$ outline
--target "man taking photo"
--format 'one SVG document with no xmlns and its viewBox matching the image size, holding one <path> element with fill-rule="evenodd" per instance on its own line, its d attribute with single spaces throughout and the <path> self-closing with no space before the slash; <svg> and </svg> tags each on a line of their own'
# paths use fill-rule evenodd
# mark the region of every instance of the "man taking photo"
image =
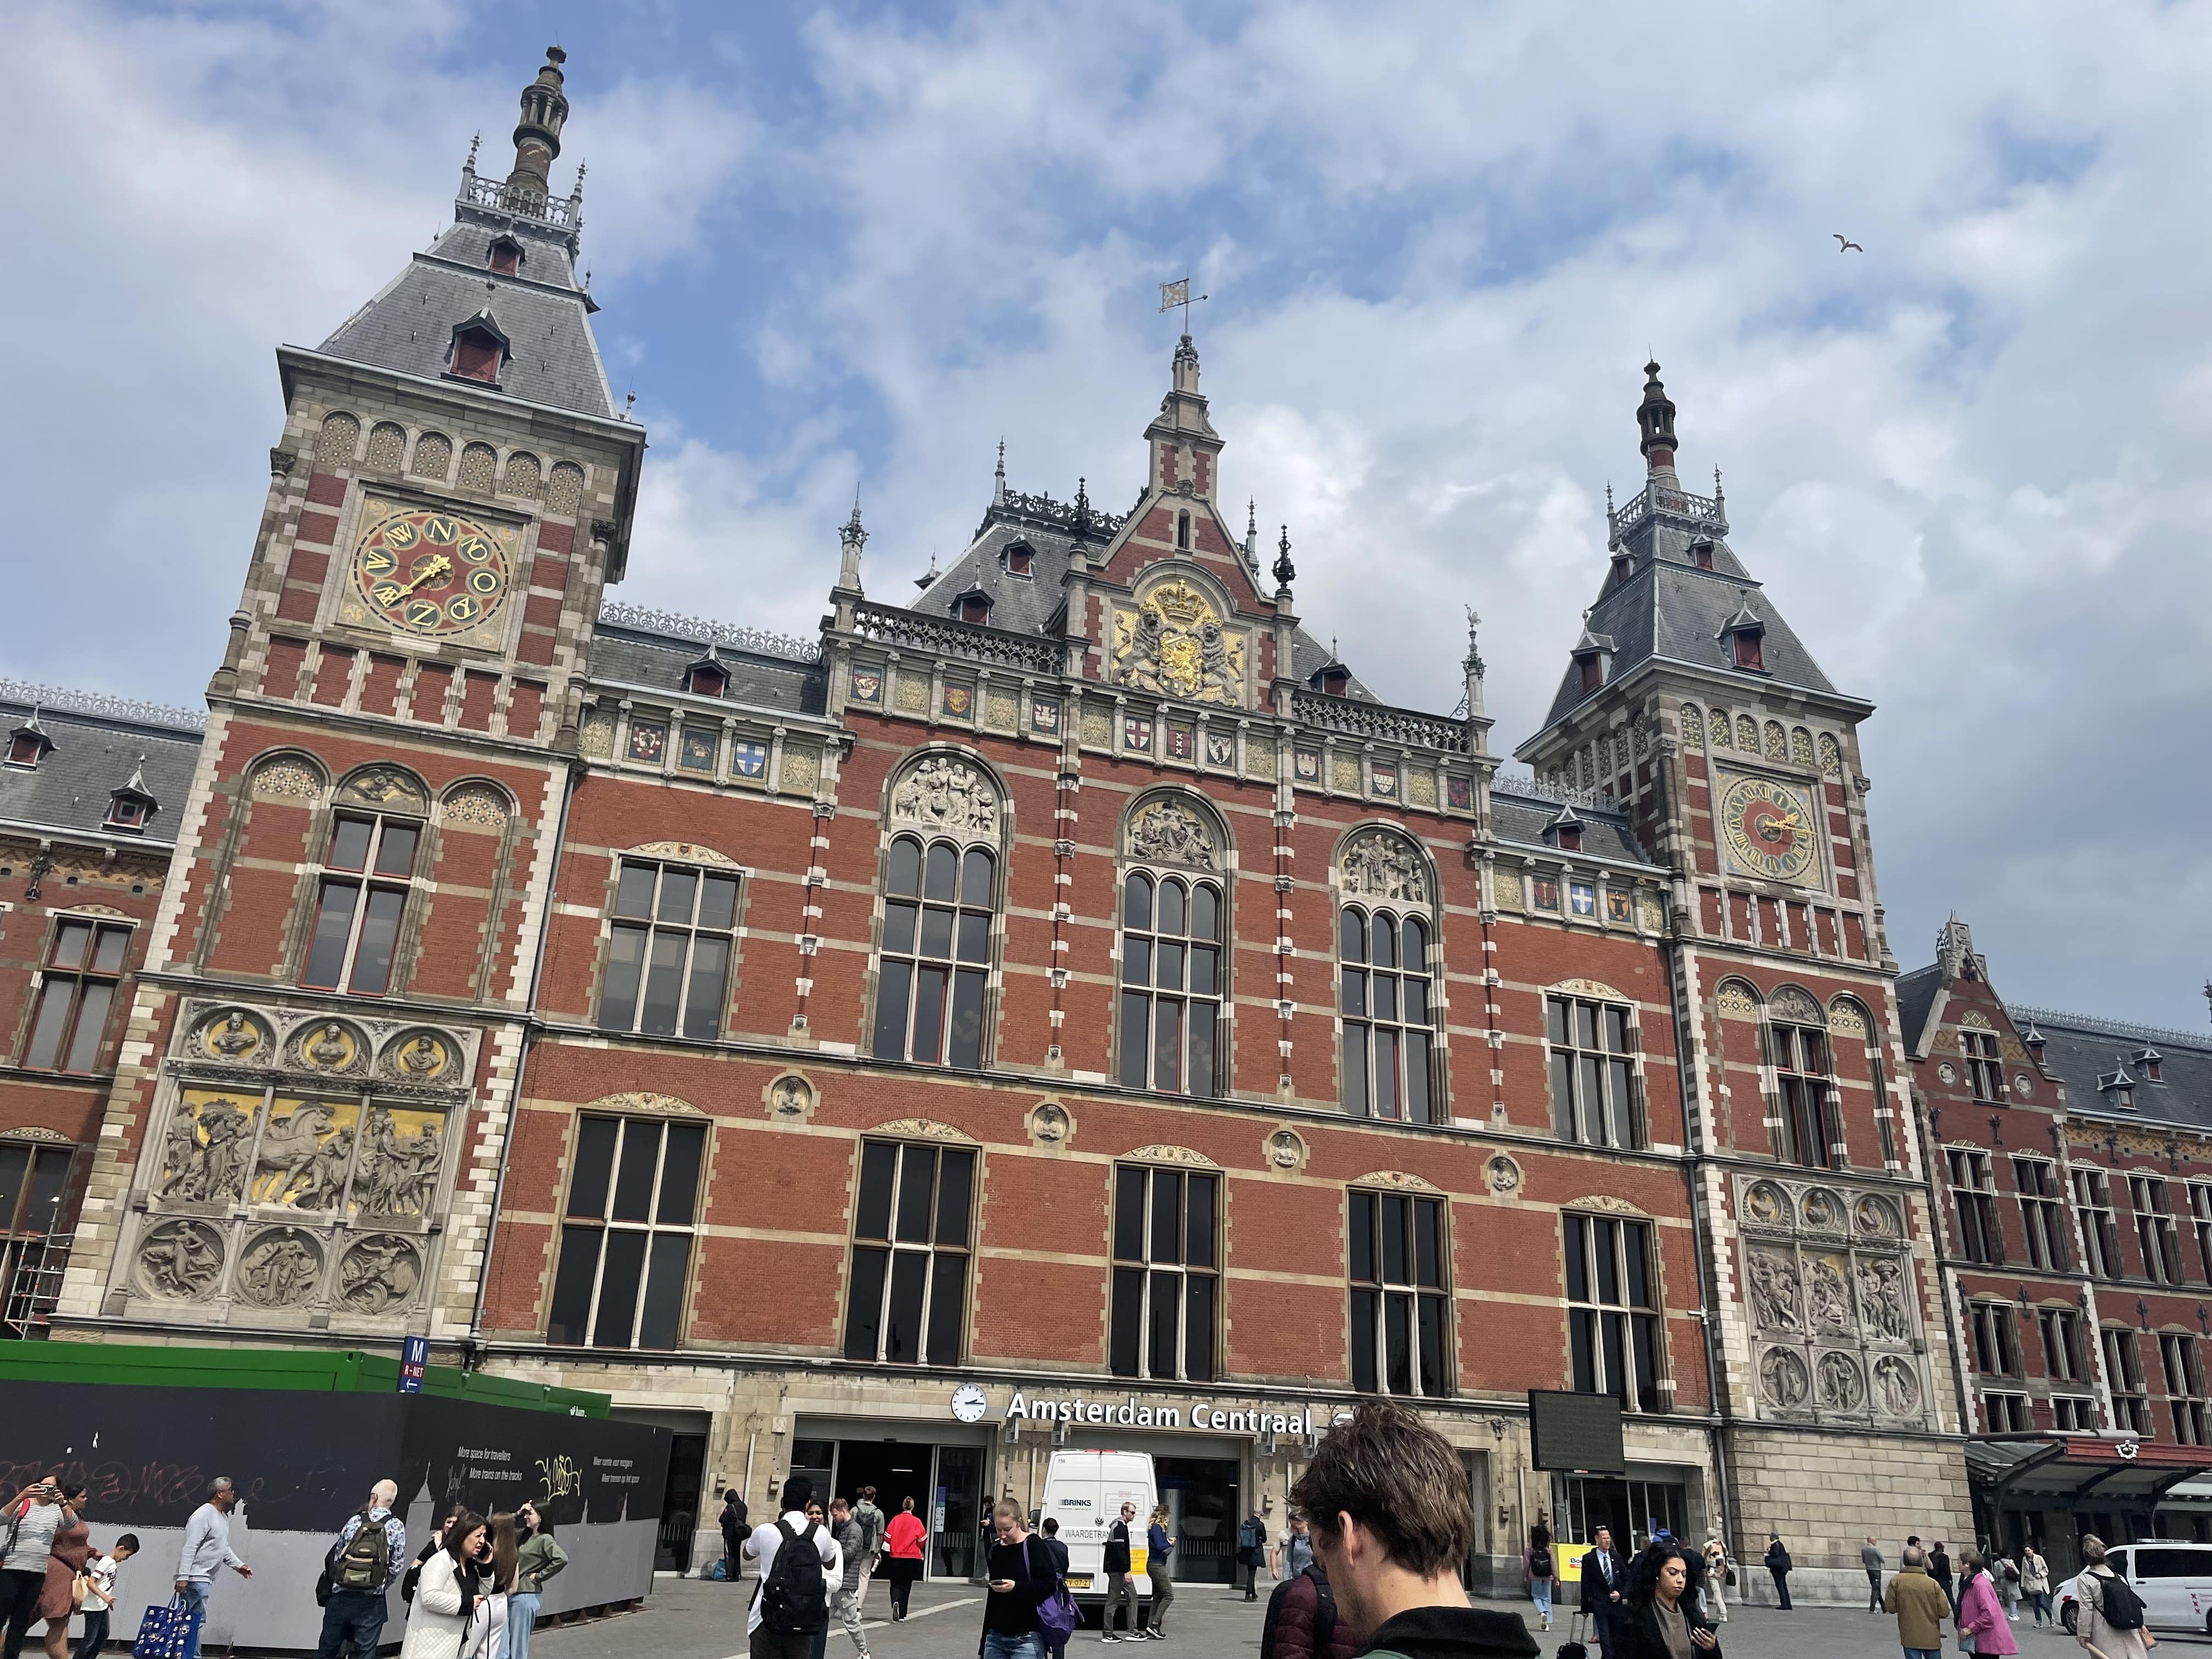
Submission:
<svg viewBox="0 0 2212 1659">
<path fill-rule="evenodd" d="M 1387 1401 L 1368 1401 L 1326 1436 L 1291 1495 L 1291 1504 L 1309 1519 L 1316 1557 L 1327 1574 L 1340 1617 L 1360 1636 L 1365 1654 L 1403 1656 L 1403 1659 L 1534 1659 L 1540 1650 L 1517 1613 L 1472 1607 L 1457 1577 L 1471 1547 L 1474 1522 L 1466 1474 L 1450 1445 L 1404 1407 Z"/>
</svg>

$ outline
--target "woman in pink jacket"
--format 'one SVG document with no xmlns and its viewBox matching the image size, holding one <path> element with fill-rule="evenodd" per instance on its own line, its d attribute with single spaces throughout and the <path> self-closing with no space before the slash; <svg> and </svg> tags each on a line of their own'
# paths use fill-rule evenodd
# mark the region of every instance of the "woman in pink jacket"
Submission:
<svg viewBox="0 0 2212 1659">
<path fill-rule="evenodd" d="M 2018 1649 L 1985 1563 L 1978 1551 L 1970 1548 L 1960 1551 L 1961 1575 L 1955 1619 L 1957 1631 L 1961 1638 L 1972 1638 L 1976 1656 L 2017 1654 Z"/>
</svg>

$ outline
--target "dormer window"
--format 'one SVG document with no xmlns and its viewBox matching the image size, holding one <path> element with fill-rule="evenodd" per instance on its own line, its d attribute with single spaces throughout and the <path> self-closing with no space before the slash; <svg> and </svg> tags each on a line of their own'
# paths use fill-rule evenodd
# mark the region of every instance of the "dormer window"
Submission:
<svg viewBox="0 0 2212 1659">
<path fill-rule="evenodd" d="M 1719 637 L 1732 665 L 1739 670 L 1764 672 L 1763 640 L 1765 623 L 1750 605 L 1749 588 L 1741 589 L 1739 608 L 1720 630 Z"/>
<path fill-rule="evenodd" d="M 519 243 L 502 236 L 490 245 L 488 256 L 488 268 L 495 275 L 517 276 L 522 259 L 522 251 Z"/>
<path fill-rule="evenodd" d="M 993 603 L 991 596 L 979 589 L 972 589 L 959 596 L 955 602 L 955 613 L 962 622 L 980 625 L 988 625 Z"/>
<path fill-rule="evenodd" d="M 1689 550 L 1693 566 L 1699 570 L 1711 571 L 1715 568 L 1713 544 L 1709 540 L 1699 540 L 1691 544 Z"/>
<path fill-rule="evenodd" d="M 455 337 L 451 371 L 453 375 L 496 385 L 504 354 L 504 343 L 487 328 L 472 327 L 463 330 Z"/>
<path fill-rule="evenodd" d="M 720 698 L 725 696 L 727 687 L 727 675 L 719 665 L 704 663 L 692 665 L 688 672 L 686 690 L 692 695 L 704 697 Z"/>
<path fill-rule="evenodd" d="M 19 728 L 9 736 L 7 764 L 25 769 L 35 768 L 52 744 L 43 733 L 33 727 Z"/>
<path fill-rule="evenodd" d="M 1577 659 L 1580 678 L 1580 689 L 1585 695 L 1594 692 L 1602 685 L 1604 678 L 1604 660 L 1601 653 L 1590 653 Z"/>
<path fill-rule="evenodd" d="M 143 831 L 158 803 L 148 789 L 143 774 L 143 756 L 140 757 L 140 763 L 125 783 L 111 792 L 111 805 L 103 826 L 106 828 L 134 834 Z"/>
<path fill-rule="evenodd" d="M 1584 824 L 1571 806 L 1563 806 L 1560 811 L 1546 828 L 1545 836 L 1548 843 L 1564 852 L 1580 852 L 1583 848 Z"/>
<path fill-rule="evenodd" d="M 2113 1073 L 2098 1075 L 2097 1085 L 2107 1109 L 2122 1111 L 2132 1111 L 2136 1109 L 2133 1098 L 2135 1080 L 2122 1063 Z"/>
<path fill-rule="evenodd" d="M 1600 689 L 1606 682 L 1614 645 L 1612 636 L 1594 633 L 1589 625 L 1590 611 L 1583 612 L 1583 629 L 1572 651 L 1581 692 L 1585 696 Z"/>
<path fill-rule="evenodd" d="M 1734 635 L 1734 659 L 1735 667 L 1757 672 L 1764 672 L 1762 635 L 1751 632 L 1740 632 Z"/>
<path fill-rule="evenodd" d="M 1010 575 L 1024 578 L 1033 578 L 1034 551 L 1027 543 L 1017 542 L 1006 548 L 1005 557 L 1005 568 Z"/>
<path fill-rule="evenodd" d="M 1333 664 L 1323 668 L 1316 677 L 1318 688 L 1326 695 L 1341 696 L 1347 695 L 1350 678 L 1348 670 L 1341 665 Z"/>
<path fill-rule="evenodd" d="M 1613 556 L 1611 565 L 1611 580 L 1613 586 L 1617 587 L 1625 584 L 1629 580 L 1632 568 L 1632 561 L 1627 553 L 1618 553 Z"/>
<path fill-rule="evenodd" d="M 1578 852 L 1583 849 L 1583 829 L 1579 823 L 1562 826 L 1558 830 L 1556 839 L 1558 845 L 1562 851 Z"/>
<path fill-rule="evenodd" d="M 2162 1082 L 2162 1057 L 2154 1048 L 2146 1048 L 2135 1055 L 2135 1061 L 2145 1081 L 2155 1084 Z"/>
</svg>

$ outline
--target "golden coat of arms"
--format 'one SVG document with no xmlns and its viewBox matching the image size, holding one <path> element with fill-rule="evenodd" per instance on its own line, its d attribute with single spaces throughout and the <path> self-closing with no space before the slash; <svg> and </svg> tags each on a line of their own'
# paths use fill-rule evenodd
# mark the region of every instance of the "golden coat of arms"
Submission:
<svg viewBox="0 0 2212 1659">
<path fill-rule="evenodd" d="M 1187 582 L 1176 580 L 1154 589 L 1135 609 L 1120 609 L 1115 614 L 1113 679 L 1132 687 L 1191 701 L 1242 703 L 1244 681 L 1244 639 L 1224 628 L 1217 611 L 1200 590 Z"/>
</svg>

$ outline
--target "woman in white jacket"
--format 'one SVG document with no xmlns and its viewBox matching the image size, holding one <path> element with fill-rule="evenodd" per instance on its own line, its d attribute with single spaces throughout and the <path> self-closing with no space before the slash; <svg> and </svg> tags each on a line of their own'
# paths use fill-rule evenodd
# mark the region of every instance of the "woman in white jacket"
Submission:
<svg viewBox="0 0 2212 1659">
<path fill-rule="evenodd" d="M 461 1659 L 479 1589 L 479 1568 L 489 1555 L 490 1546 L 486 1521 L 480 1516 L 465 1511 L 447 1529 L 445 1545 L 424 1562 L 409 1618 L 400 1659 Z"/>
</svg>

